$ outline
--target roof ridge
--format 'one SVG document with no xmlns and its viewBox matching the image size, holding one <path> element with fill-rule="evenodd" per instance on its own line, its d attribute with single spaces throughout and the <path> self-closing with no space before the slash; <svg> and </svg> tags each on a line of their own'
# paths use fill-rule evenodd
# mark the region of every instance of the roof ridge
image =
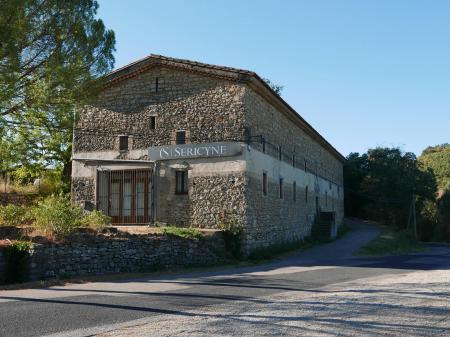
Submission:
<svg viewBox="0 0 450 337">
<path fill-rule="evenodd" d="M 165 55 L 154 54 L 150 54 L 150 56 L 148 57 L 164 60 L 181 63 L 210 68 L 218 70 L 222 70 L 235 72 L 242 73 L 249 75 L 254 75 L 255 73 L 254 71 L 238 68 L 213 64 L 195 61 L 187 59 L 185 59 L 163 56 Z"/>
</svg>

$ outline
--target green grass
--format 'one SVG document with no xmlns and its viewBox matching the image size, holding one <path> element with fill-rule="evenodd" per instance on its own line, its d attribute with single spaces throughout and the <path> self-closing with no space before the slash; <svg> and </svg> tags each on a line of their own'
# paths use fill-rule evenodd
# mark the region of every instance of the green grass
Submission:
<svg viewBox="0 0 450 337">
<path fill-rule="evenodd" d="M 414 237 L 410 232 L 405 230 L 397 231 L 390 229 L 384 229 L 380 235 L 358 250 L 355 255 L 365 256 L 394 255 L 400 255 L 409 253 L 420 252 L 424 250 L 424 245 L 414 238 Z"/>
<path fill-rule="evenodd" d="M 163 227 L 160 227 L 162 233 L 166 235 L 178 236 L 179 237 L 189 239 L 199 239 L 203 237 L 203 235 L 198 229 L 194 228 L 187 228 L 172 226 L 167 226 Z"/>
</svg>

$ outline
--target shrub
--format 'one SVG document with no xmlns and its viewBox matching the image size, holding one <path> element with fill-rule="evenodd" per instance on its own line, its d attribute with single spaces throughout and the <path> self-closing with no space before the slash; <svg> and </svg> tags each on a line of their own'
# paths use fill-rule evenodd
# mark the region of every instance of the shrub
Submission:
<svg viewBox="0 0 450 337">
<path fill-rule="evenodd" d="M 87 227 L 96 231 L 101 231 L 111 224 L 111 218 L 100 211 L 96 210 L 86 213 L 81 221 L 82 225 Z"/>
<path fill-rule="evenodd" d="M 27 219 L 27 209 L 22 206 L 18 206 L 11 204 L 4 206 L 0 206 L 0 226 L 17 226 L 23 224 Z"/>
<path fill-rule="evenodd" d="M 226 251 L 230 253 L 233 258 L 238 259 L 242 259 L 241 244 L 241 236 L 244 228 L 242 224 L 238 219 L 228 212 L 219 217 L 217 223 L 217 227 L 223 231 L 223 237 Z"/>
<path fill-rule="evenodd" d="M 77 205 L 73 205 L 68 197 L 61 194 L 59 195 L 51 195 L 38 202 L 36 206 L 32 208 L 31 213 L 33 220 L 32 227 L 48 235 L 67 235 L 74 231 L 76 227 L 80 226 L 82 224 L 83 214 L 83 210 Z"/>
<path fill-rule="evenodd" d="M 161 230 L 163 234 L 168 235 L 178 236 L 179 237 L 191 239 L 197 239 L 202 238 L 202 234 L 198 229 L 194 228 L 187 228 L 172 226 L 164 226 L 166 227 L 161 227 Z"/>
</svg>

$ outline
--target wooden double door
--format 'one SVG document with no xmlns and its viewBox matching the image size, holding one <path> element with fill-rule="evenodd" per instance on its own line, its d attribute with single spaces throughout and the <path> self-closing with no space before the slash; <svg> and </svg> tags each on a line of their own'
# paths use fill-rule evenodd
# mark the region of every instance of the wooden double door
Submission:
<svg viewBox="0 0 450 337">
<path fill-rule="evenodd" d="M 113 224 L 147 224 L 151 221 L 152 201 L 152 169 L 139 169 L 137 170 L 118 170 L 98 171 L 97 182 L 97 208 L 112 218 Z"/>
</svg>

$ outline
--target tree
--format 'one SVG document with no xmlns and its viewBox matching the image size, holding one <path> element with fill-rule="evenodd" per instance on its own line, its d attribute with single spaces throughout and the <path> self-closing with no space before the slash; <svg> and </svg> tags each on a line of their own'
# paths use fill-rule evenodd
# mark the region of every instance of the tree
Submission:
<svg viewBox="0 0 450 337">
<path fill-rule="evenodd" d="M 281 93 L 284 88 L 284 86 L 276 84 L 271 81 L 267 78 L 263 78 L 263 79 L 269 86 L 277 95 L 281 96 Z"/>
<path fill-rule="evenodd" d="M 450 190 L 450 144 L 442 144 L 432 147 L 428 147 L 424 150 L 419 158 L 419 160 L 425 168 L 431 168 L 435 174 L 438 184 L 439 189 L 443 190 Z"/>
<path fill-rule="evenodd" d="M 356 212 L 356 215 L 374 219 L 397 228 L 403 228 L 407 226 L 409 208 L 413 195 L 418 196 L 417 208 L 419 213 L 424 202 L 428 200 L 433 200 L 436 189 L 436 184 L 433 172 L 421 169 L 420 164 L 413 153 L 404 153 L 398 148 L 375 148 L 362 155 L 352 153 L 348 158 L 345 169 L 344 182 L 349 196 L 346 202 L 346 209 Z"/>
<path fill-rule="evenodd" d="M 96 0 L 1 0 L 0 25 L 0 130 L 1 142 L 7 144 L 12 153 L 0 153 L 2 157 L 14 158 L 15 166 L 24 165 L 53 166 L 61 162 L 68 166 L 70 155 L 71 130 L 75 117 L 75 106 L 83 104 L 96 95 L 102 84 L 102 76 L 112 69 L 114 61 L 113 55 L 115 40 L 114 33 L 110 30 L 106 30 L 103 22 L 95 17 L 98 7 Z"/>
</svg>

